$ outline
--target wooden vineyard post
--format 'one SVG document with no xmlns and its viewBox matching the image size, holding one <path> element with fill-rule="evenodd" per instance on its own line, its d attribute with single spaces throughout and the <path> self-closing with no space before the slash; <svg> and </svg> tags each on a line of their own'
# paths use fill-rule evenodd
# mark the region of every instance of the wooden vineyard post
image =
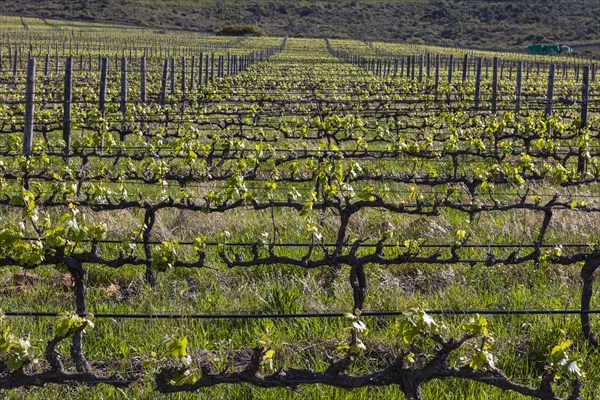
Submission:
<svg viewBox="0 0 600 400">
<path fill-rule="evenodd" d="M 207 54 L 205 58 L 205 86 L 208 86 L 209 80 L 209 70 L 210 56 Z"/>
<path fill-rule="evenodd" d="M 521 107 L 521 102 L 522 80 L 522 73 L 523 65 L 522 61 L 519 61 L 517 65 L 516 80 L 516 95 L 515 112 L 519 112 Z"/>
<path fill-rule="evenodd" d="M 36 63 L 35 58 L 29 58 L 27 67 L 26 88 L 25 111 L 25 116 L 23 138 L 23 155 L 27 157 L 32 154 L 34 117 L 35 107 L 34 101 L 35 99 L 35 79 Z"/>
<path fill-rule="evenodd" d="M 104 57 L 101 62 L 101 66 L 100 89 L 99 110 L 104 118 L 105 112 L 106 95 L 107 89 L 107 81 L 108 59 Z"/>
<path fill-rule="evenodd" d="M 211 53 L 210 64 L 210 81 L 211 85 L 214 85 L 215 81 L 215 61 L 215 57 L 214 53 Z"/>
<path fill-rule="evenodd" d="M 554 83 L 555 73 L 555 64 L 551 63 L 549 66 L 548 85 L 547 87 L 546 106 L 545 112 L 548 117 L 552 116 L 553 108 Z"/>
<path fill-rule="evenodd" d="M 480 98 L 481 79 L 482 77 L 482 60 L 480 56 L 476 61 L 476 71 L 475 92 L 475 100 L 474 98 L 475 103 L 474 107 L 477 112 L 479 108 Z"/>
<path fill-rule="evenodd" d="M 440 69 L 440 55 L 436 53 L 435 62 L 435 100 L 438 100 L 439 93 L 439 89 Z"/>
<path fill-rule="evenodd" d="M 175 93 L 175 61 L 174 57 L 171 57 L 170 62 L 170 94 L 173 96 Z"/>
<path fill-rule="evenodd" d="M 486 80 L 489 79 L 489 64 L 487 56 L 484 61 L 485 65 L 485 76 Z"/>
<path fill-rule="evenodd" d="M 120 110 L 122 114 L 126 114 L 127 108 L 127 59 L 124 55 L 121 59 L 121 78 L 120 82 L 121 86 L 120 101 Z"/>
<path fill-rule="evenodd" d="M 182 95 L 186 96 L 185 95 L 186 91 L 186 78 L 187 80 L 186 71 L 186 61 L 187 61 L 185 56 L 184 55 L 181 59 L 181 89 Z"/>
<path fill-rule="evenodd" d="M 203 73 L 204 57 L 204 53 L 200 53 L 199 60 L 198 82 L 199 83 L 198 85 L 199 89 L 201 89 L 203 85 Z"/>
<path fill-rule="evenodd" d="M 46 77 L 48 76 L 49 60 L 49 53 L 46 53 L 44 65 L 44 76 Z"/>
<path fill-rule="evenodd" d="M 195 87 L 195 75 L 196 61 L 196 57 L 197 56 L 193 55 L 191 60 L 190 73 L 190 90 L 193 90 Z"/>
<path fill-rule="evenodd" d="M 424 59 L 424 58 L 423 54 L 420 54 L 419 57 L 419 67 L 418 80 L 420 84 L 423 80 Z"/>
<path fill-rule="evenodd" d="M 587 65 L 583 67 L 582 88 L 581 115 L 581 123 L 580 128 L 582 129 L 586 127 L 588 122 L 588 113 L 589 89 L 590 67 Z M 582 149 L 580 149 L 578 159 L 578 174 L 585 174 L 586 164 L 587 159 L 584 154 L 581 154 Z"/>
<path fill-rule="evenodd" d="M 65 144 L 63 152 L 66 155 L 70 154 L 71 148 L 71 133 L 72 101 L 72 84 L 73 80 L 72 69 L 72 56 L 67 58 L 65 66 L 63 110 L 63 140 Z"/>
<path fill-rule="evenodd" d="M 582 96 L 581 119 L 581 126 L 584 127 L 588 124 L 588 108 L 589 94 L 590 72 L 590 67 L 586 65 L 583 68 Z"/>
<path fill-rule="evenodd" d="M 465 54 L 463 58 L 462 73 L 462 83 L 465 84 L 467 78 L 468 68 L 468 54 Z"/>
<path fill-rule="evenodd" d="M 404 68 L 405 62 L 404 57 L 401 57 L 400 62 L 400 77 L 404 77 Z"/>
<path fill-rule="evenodd" d="M 102 58 L 101 69 L 100 95 L 99 110 L 103 118 L 105 117 L 106 113 L 106 106 L 107 84 L 107 78 L 109 65 L 109 61 L 108 57 Z M 104 147 L 104 137 L 102 137 L 100 141 L 100 149 L 102 150 Z"/>
<path fill-rule="evenodd" d="M 498 84 L 498 63 L 499 61 L 497 56 L 494 56 L 493 59 L 492 83 L 492 98 L 491 110 L 494 115 L 497 111 Z"/>
<path fill-rule="evenodd" d="M 428 52 L 426 56 L 427 62 L 426 60 L 427 68 L 426 66 L 427 74 L 428 81 L 431 77 L 431 53 Z"/>
<path fill-rule="evenodd" d="M 159 100 L 160 105 L 164 105 L 166 101 L 166 90 L 168 74 L 169 66 L 169 60 L 165 58 L 163 65 L 163 71 L 161 81 L 161 90 Z"/>
<path fill-rule="evenodd" d="M 16 49 L 15 48 L 14 58 L 12 68 L 13 66 L 12 72 L 13 78 L 13 82 L 16 83 L 17 81 L 18 60 L 18 53 Z"/>
<path fill-rule="evenodd" d="M 454 55 L 450 55 L 448 65 L 448 81 L 447 81 L 449 85 L 452 84 L 453 73 L 454 59 Z"/>
<path fill-rule="evenodd" d="M 222 55 L 218 57 L 217 66 L 217 75 L 220 80 L 223 79 L 223 75 L 224 71 L 223 72 L 224 64 L 224 55 L 223 57 Z"/>
<path fill-rule="evenodd" d="M 144 55 L 141 60 L 140 65 L 140 101 L 144 104 L 145 104 L 147 100 L 147 96 L 146 92 L 147 88 L 146 75 L 146 56 Z"/>
</svg>

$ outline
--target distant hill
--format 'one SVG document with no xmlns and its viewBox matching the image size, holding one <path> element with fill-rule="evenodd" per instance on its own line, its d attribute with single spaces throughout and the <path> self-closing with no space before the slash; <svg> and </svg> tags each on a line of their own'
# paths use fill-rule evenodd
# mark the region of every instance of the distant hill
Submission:
<svg viewBox="0 0 600 400">
<path fill-rule="evenodd" d="M 531 43 L 553 43 L 570 45 L 584 53 L 598 52 L 600 39 L 600 0 L 518 0 L 514 1 L 488 0 L 352 0 L 315 1 L 248 0 L 0 0 L 0 12 L 5 14 L 103 22 L 116 22 L 163 29 L 185 29 L 207 32 L 215 32 L 230 24 L 245 23 L 257 25 L 273 35 L 283 35 L 319 37 L 323 36 L 410 42 L 475 48 L 523 50 Z"/>
</svg>

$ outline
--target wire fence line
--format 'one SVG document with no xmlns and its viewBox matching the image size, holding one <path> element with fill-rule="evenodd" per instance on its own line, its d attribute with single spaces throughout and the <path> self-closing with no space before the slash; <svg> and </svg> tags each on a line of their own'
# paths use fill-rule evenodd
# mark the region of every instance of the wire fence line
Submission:
<svg viewBox="0 0 600 400">
<path fill-rule="evenodd" d="M 91 317 L 101 319 L 200 319 L 215 320 L 222 319 L 241 320 L 264 319 L 302 319 L 325 318 L 347 318 L 348 314 L 344 312 L 304 313 L 244 313 L 237 312 L 233 313 L 205 314 L 182 314 L 160 313 L 153 314 L 133 313 L 76 313 L 82 317 Z M 544 316 L 561 315 L 600 314 L 600 309 L 589 310 L 571 309 L 523 309 L 519 310 L 491 309 L 427 309 L 423 312 L 432 315 L 456 316 L 475 315 L 490 315 L 507 316 L 540 315 Z M 60 313 L 56 312 L 19 311 L 4 311 L 3 314 L 8 317 L 60 317 Z M 396 317 L 405 315 L 409 310 L 375 311 L 365 310 L 361 312 L 361 317 Z"/>
</svg>

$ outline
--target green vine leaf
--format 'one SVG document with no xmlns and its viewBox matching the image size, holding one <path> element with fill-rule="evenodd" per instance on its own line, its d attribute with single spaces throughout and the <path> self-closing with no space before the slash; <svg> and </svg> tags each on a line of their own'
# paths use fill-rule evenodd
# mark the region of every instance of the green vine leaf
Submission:
<svg viewBox="0 0 600 400">
<path fill-rule="evenodd" d="M 570 340 L 563 340 L 553 347 L 550 353 L 548 360 L 549 368 L 555 372 L 555 379 L 559 379 L 564 375 L 572 377 L 582 377 L 583 374 L 578 363 L 582 360 L 578 358 L 570 356 L 567 351 L 573 342 Z"/>
<path fill-rule="evenodd" d="M 183 336 L 184 337 L 170 337 L 165 340 L 165 344 L 167 349 L 165 355 L 173 357 L 177 359 L 181 359 L 188 356 L 187 349 L 188 341 L 187 337 Z"/>
<path fill-rule="evenodd" d="M 60 314 L 57 322 L 56 329 L 56 335 L 62 337 L 67 337 L 71 336 L 80 329 L 84 326 L 87 328 L 94 328 L 94 324 L 89 317 L 84 318 L 73 312 L 66 312 Z"/>
</svg>

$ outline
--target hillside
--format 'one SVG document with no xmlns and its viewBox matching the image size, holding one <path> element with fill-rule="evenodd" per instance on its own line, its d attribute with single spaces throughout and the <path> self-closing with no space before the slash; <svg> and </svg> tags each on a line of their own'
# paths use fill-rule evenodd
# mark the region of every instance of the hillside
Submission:
<svg viewBox="0 0 600 400">
<path fill-rule="evenodd" d="M 255 24 L 275 35 L 347 37 L 365 39 L 375 39 L 479 48 L 524 50 L 529 44 L 539 42 L 562 43 L 574 46 L 581 45 L 581 52 L 597 51 L 600 38 L 600 15 L 595 12 L 598 0 L 519 0 L 515 1 L 469 0 L 402 0 L 398 1 L 370 0 L 303 1 L 265 0 L 238 1 L 228 0 L 30 0 L 26 2 L 15 0 L 0 0 L 0 10 L 5 14 L 76 20 L 124 23 L 161 29 L 185 29 L 214 33 L 228 24 L 241 23 Z"/>
</svg>

